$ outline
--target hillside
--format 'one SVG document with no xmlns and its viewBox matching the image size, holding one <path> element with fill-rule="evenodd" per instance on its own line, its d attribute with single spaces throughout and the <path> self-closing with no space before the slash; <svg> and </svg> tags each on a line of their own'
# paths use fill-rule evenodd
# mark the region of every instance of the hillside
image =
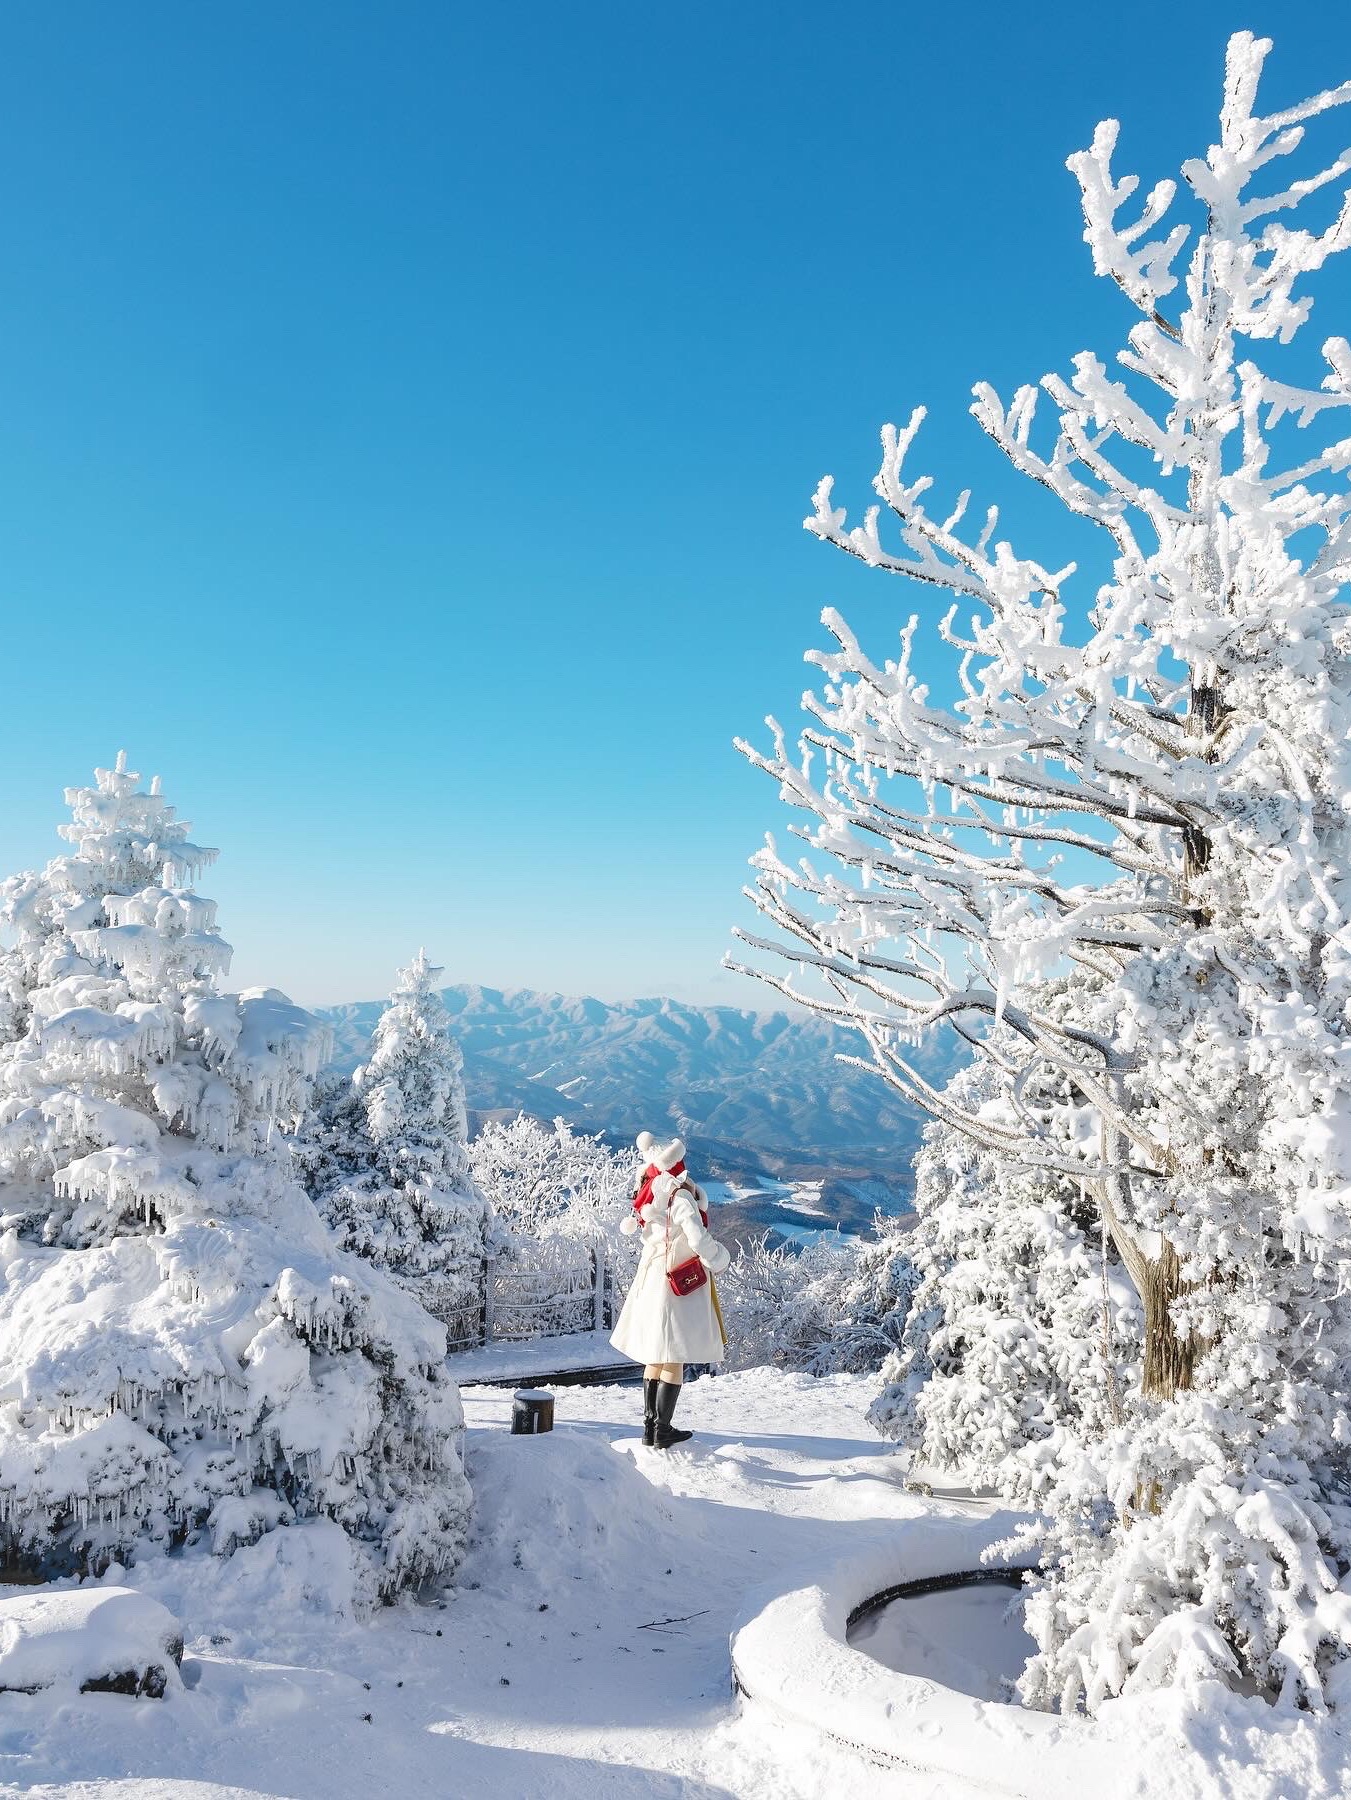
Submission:
<svg viewBox="0 0 1351 1800">
<path fill-rule="evenodd" d="M 824 1180 L 826 1210 L 852 1229 L 866 1221 L 880 1198 L 890 1211 L 903 1208 L 909 1188 L 909 1164 L 924 1120 L 879 1080 L 836 1059 L 860 1053 L 858 1039 L 810 1015 L 692 1006 L 659 997 L 616 1004 L 518 989 L 460 985 L 443 993 L 463 1048 L 468 1102 L 479 1116 L 524 1110 L 542 1118 L 561 1116 L 578 1128 L 627 1139 L 641 1129 L 680 1131 L 703 1170 L 735 1181 L 767 1174 L 786 1180 Z M 372 1000 L 325 1010 L 336 1032 L 336 1066 L 350 1068 L 360 1060 L 382 1003 Z M 916 1053 L 927 1076 L 942 1078 L 962 1061 L 958 1041 L 946 1037 Z"/>
</svg>

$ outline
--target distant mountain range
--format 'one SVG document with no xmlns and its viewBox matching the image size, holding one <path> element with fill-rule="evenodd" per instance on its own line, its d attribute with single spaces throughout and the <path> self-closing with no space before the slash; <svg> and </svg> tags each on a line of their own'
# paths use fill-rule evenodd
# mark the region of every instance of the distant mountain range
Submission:
<svg viewBox="0 0 1351 1800">
<path fill-rule="evenodd" d="M 443 990 L 464 1053 L 467 1102 L 479 1117 L 524 1112 L 624 1141 L 643 1129 L 681 1133 L 698 1171 L 753 1186 L 756 1175 L 824 1182 L 823 1209 L 848 1229 L 861 1229 L 877 1204 L 901 1212 L 909 1201 L 910 1163 L 925 1120 L 878 1077 L 838 1062 L 839 1054 L 860 1055 L 861 1040 L 812 1015 L 692 1006 L 659 997 L 617 1004 L 532 991 L 464 985 Z M 324 1010 L 336 1033 L 335 1066 L 352 1069 L 361 1059 L 383 1004 L 373 1000 Z M 959 1039 L 946 1034 L 913 1053 L 926 1078 L 942 1082 L 965 1058 Z"/>
</svg>

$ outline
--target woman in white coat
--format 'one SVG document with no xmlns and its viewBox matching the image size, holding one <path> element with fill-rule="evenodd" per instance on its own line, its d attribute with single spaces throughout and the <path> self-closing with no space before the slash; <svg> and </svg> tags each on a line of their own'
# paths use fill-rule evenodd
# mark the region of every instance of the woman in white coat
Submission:
<svg viewBox="0 0 1351 1800">
<path fill-rule="evenodd" d="M 623 1232 L 642 1231 L 642 1257 L 610 1342 L 625 1355 L 644 1364 L 644 1444 L 665 1450 L 693 1435 L 672 1425 L 686 1362 L 715 1363 L 721 1360 L 727 1342 L 712 1277 L 727 1268 L 731 1254 L 709 1233 L 706 1197 L 685 1171 L 685 1145 L 678 1139 L 659 1147 L 646 1132 L 637 1141 L 647 1167 L 630 1216 L 620 1225 Z M 682 1294 L 674 1291 L 667 1274 L 697 1260 L 708 1276 L 701 1284 Z"/>
</svg>

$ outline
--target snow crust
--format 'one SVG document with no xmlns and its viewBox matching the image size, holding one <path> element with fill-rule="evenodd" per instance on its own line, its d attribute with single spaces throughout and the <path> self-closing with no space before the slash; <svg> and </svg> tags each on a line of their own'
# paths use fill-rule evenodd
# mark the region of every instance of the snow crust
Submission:
<svg viewBox="0 0 1351 1800">
<path fill-rule="evenodd" d="M 1022 1596 L 1001 1584 L 983 1584 L 935 1593 L 898 1598 L 849 1629 L 848 1643 L 890 1669 L 931 1680 L 944 1687 L 985 1700 L 1008 1701 L 1011 1689 L 1036 1646 L 1024 1627 Z"/>
</svg>

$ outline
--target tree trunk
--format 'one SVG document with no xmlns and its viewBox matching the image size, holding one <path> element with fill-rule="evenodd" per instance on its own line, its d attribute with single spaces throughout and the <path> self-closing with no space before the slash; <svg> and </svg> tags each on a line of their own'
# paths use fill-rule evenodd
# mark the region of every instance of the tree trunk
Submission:
<svg viewBox="0 0 1351 1800">
<path fill-rule="evenodd" d="M 1218 686 L 1211 683 L 1197 683 L 1193 678 L 1187 722 L 1188 735 L 1195 737 L 1213 737 L 1225 715 Z M 1205 872 L 1210 862 L 1211 845 L 1207 834 L 1195 824 L 1183 827 L 1183 892 L 1189 891 L 1196 877 Z M 1204 923 L 1207 916 L 1203 908 L 1193 908 L 1193 916 L 1198 924 Z M 1213 750 L 1207 748 L 1205 760 L 1214 761 Z"/>
<path fill-rule="evenodd" d="M 1180 1264 L 1176 1249 L 1164 1238 L 1160 1255 L 1147 1264 L 1141 1294 L 1144 1306 L 1145 1335 L 1142 1392 L 1146 1399 L 1167 1400 L 1192 1387 L 1196 1352 L 1195 1341 L 1190 1332 L 1184 1340 L 1179 1336 L 1172 1317 L 1171 1306 L 1187 1289 L 1181 1278 Z"/>
</svg>

